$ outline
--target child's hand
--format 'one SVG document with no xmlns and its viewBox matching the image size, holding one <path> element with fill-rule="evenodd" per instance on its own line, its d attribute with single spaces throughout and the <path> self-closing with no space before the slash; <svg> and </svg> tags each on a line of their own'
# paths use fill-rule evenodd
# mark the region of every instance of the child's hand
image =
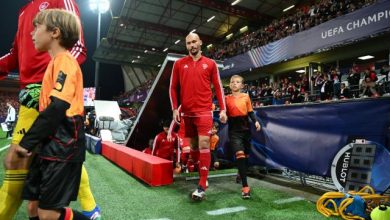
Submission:
<svg viewBox="0 0 390 220">
<path fill-rule="evenodd" d="M 255 123 L 256 131 L 260 131 L 261 130 L 261 126 L 257 120 Z"/>
</svg>

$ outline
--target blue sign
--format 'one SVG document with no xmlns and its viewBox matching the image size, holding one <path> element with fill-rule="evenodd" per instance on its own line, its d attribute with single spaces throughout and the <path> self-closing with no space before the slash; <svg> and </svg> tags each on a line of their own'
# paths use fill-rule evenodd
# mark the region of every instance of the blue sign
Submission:
<svg viewBox="0 0 390 220">
<path fill-rule="evenodd" d="M 307 30 L 257 48 L 245 53 L 245 55 L 240 55 L 226 60 L 224 65 L 228 65 L 233 62 L 236 68 L 222 71 L 222 76 L 226 76 L 246 71 L 253 67 L 257 68 L 277 62 L 318 51 L 323 49 L 327 49 L 338 45 L 342 45 L 348 42 L 354 41 L 372 35 L 388 31 L 390 30 L 390 1 L 381 1 L 377 3 L 360 9 L 356 11 L 336 18 Z M 242 60 L 247 56 L 251 57 L 247 61 Z"/>
<path fill-rule="evenodd" d="M 250 157 L 251 164 L 272 167 L 286 167 L 293 170 L 315 175 L 330 177 L 332 164 L 340 151 L 346 146 L 358 140 L 365 140 L 367 144 L 375 143 L 376 148 L 375 154 L 368 156 L 375 158 L 373 164 L 369 168 L 373 170 L 371 183 L 375 186 L 388 187 L 390 182 L 384 183 L 382 179 L 390 180 L 390 169 L 386 168 L 390 162 L 390 98 L 379 98 L 375 99 L 350 100 L 335 102 L 291 105 L 281 106 L 272 106 L 255 109 L 257 117 L 262 126 L 261 132 L 256 132 L 253 126 L 252 131 L 252 151 Z M 222 127 L 219 133 L 220 141 L 219 145 L 225 154 L 229 153 L 228 130 L 227 125 Z M 351 153 L 351 156 L 355 156 L 359 153 Z"/>
<path fill-rule="evenodd" d="M 226 77 L 232 75 L 236 74 L 234 73 L 239 73 L 245 71 L 247 71 L 256 67 L 249 54 L 250 53 L 245 53 L 236 56 L 232 58 L 228 59 L 224 61 L 224 65 L 221 76 Z"/>
</svg>

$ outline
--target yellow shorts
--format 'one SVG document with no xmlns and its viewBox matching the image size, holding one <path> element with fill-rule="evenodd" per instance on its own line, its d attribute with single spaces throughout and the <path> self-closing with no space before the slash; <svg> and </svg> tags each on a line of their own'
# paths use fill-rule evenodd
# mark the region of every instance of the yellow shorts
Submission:
<svg viewBox="0 0 390 220">
<path fill-rule="evenodd" d="M 12 144 L 19 144 L 22 139 L 23 138 L 25 133 L 29 130 L 34 122 L 37 118 L 39 114 L 39 112 L 34 108 L 28 108 L 22 105 L 20 105 L 18 119 L 13 133 Z"/>
</svg>

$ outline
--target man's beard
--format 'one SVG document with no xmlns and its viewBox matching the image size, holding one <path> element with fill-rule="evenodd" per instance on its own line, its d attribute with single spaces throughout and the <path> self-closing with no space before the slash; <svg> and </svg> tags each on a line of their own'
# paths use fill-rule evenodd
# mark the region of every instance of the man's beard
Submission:
<svg viewBox="0 0 390 220">
<path fill-rule="evenodd" d="M 189 51 L 191 55 L 195 56 L 196 55 L 199 53 L 199 49 L 196 49 L 194 48 L 192 49 Z M 195 52 L 193 52 L 194 50 L 193 49 L 195 49 Z"/>
</svg>

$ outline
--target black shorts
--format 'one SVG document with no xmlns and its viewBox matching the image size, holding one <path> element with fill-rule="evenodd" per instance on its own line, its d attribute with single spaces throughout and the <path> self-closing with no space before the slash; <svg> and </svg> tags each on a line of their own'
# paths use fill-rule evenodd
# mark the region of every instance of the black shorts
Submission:
<svg viewBox="0 0 390 220">
<path fill-rule="evenodd" d="M 44 209 L 58 209 L 69 206 L 69 203 L 77 199 L 81 176 L 82 166 L 82 162 L 70 163 L 61 162 L 45 160 L 40 158 L 36 155 L 30 166 L 23 191 L 22 197 L 24 200 L 39 201 L 39 208 Z"/>
<path fill-rule="evenodd" d="M 229 131 L 229 144 L 231 149 L 234 154 L 239 151 L 244 151 L 244 152 L 247 156 L 250 152 L 251 145 L 250 142 L 251 138 L 251 134 L 250 131 Z"/>
</svg>

